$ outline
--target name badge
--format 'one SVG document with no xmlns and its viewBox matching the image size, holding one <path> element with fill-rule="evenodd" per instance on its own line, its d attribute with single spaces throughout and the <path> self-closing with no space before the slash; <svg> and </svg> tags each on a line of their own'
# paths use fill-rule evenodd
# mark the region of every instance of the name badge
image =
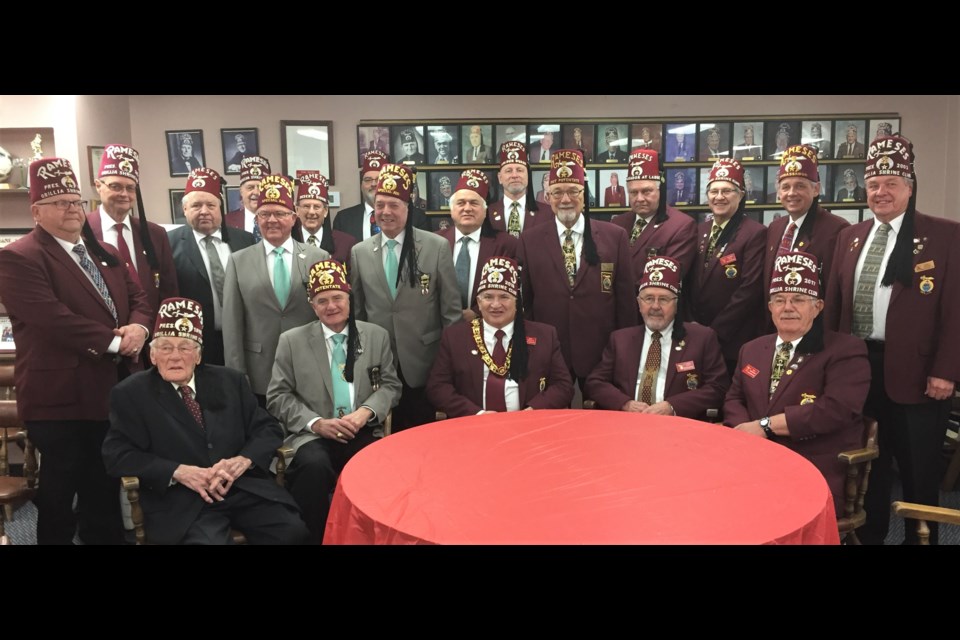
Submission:
<svg viewBox="0 0 960 640">
<path fill-rule="evenodd" d="M 694 361 L 684 361 L 686 362 L 677 363 L 676 368 L 677 372 L 683 372 L 690 371 L 696 369 Z"/>
<path fill-rule="evenodd" d="M 751 378 L 755 378 L 759 373 L 759 369 L 749 364 L 742 368 L 742 372 L 746 375 Z"/>
<path fill-rule="evenodd" d="M 736 261 L 737 260 L 736 255 L 734 253 L 721 257 L 719 261 L 721 265 L 725 266 Z"/>
<path fill-rule="evenodd" d="M 525 340 L 527 345 L 535 346 L 537 343 L 537 338 L 533 336 L 527 336 Z"/>
<path fill-rule="evenodd" d="M 934 269 L 935 264 L 933 260 L 921 263 L 918 263 L 914 268 L 914 272 L 917 273 Z"/>
<path fill-rule="evenodd" d="M 601 263 L 601 291 L 604 293 L 612 294 L 614 281 L 614 263 Z"/>
</svg>

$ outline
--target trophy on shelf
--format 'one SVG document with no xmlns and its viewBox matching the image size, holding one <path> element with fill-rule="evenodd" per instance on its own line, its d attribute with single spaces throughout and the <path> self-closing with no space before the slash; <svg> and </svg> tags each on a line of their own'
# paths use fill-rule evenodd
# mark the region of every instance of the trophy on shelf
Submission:
<svg viewBox="0 0 960 640">
<path fill-rule="evenodd" d="M 31 161 L 42 159 L 43 158 L 43 154 L 41 146 L 42 142 L 42 137 L 38 132 L 30 144 L 33 155 L 29 161 L 25 159 L 20 159 L 21 175 L 21 187 L 29 190 L 29 173 L 27 170 Z"/>
</svg>

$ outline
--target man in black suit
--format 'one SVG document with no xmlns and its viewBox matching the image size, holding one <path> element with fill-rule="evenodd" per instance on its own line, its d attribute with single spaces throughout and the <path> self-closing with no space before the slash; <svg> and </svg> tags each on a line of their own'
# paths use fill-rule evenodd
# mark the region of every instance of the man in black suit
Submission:
<svg viewBox="0 0 960 640">
<path fill-rule="evenodd" d="M 411 129 L 401 131 L 400 138 L 401 149 L 404 153 L 403 157 L 399 158 L 401 163 L 409 165 L 421 164 L 426 162 L 426 158 L 424 154 L 420 152 L 418 143 L 415 132 Z"/>
<path fill-rule="evenodd" d="M 171 158 L 171 163 L 174 174 L 187 174 L 191 171 L 202 166 L 202 160 L 195 155 L 193 147 L 194 144 L 192 134 L 188 133 L 179 133 L 176 141 L 179 145 L 179 151 L 178 155 Z"/>
<path fill-rule="evenodd" d="M 142 503 L 148 540 L 160 544 L 230 544 L 232 528 L 241 531 L 251 544 L 300 544 L 309 535 L 293 499 L 270 475 L 268 468 L 284 436 L 278 421 L 259 406 L 243 373 L 214 365 L 201 365 L 203 310 L 198 302 L 185 298 L 171 298 L 161 302 L 149 355 L 156 368 L 128 377 L 110 395 L 110 427 L 103 444 L 103 460 L 110 475 L 140 477 Z"/>
<path fill-rule="evenodd" d="M 223 314 L 223 286 L 227 264 L 231 254 L 255 243 L 254 236 L 243 229 L 231 228 L 223 224 L 223 212 L 222 177 L 211 169 L 201 168 L 192 172 L 187 180 L 182 205 L 187 224 L 168 233 L 181 294 L 198 301 L 208 312 L 208 321 L 204 328 L 203 339 L 205 345 L 204 360 L 211 364 L 224 365 L 222 328 Z M 209 321 L 209 313 L 213 313 L 213 322 Z"/>
<path fill-rule="evenodd" d="M 607 145 L 607 150 L 597 155 L 596 162 L 617 163 L 626 163 L 628 159 L 628 154 L 620 148 L 620 136 L 617 131 L 616 127 L 608 127 L 605 132 L 605 141 Z"/>
</svg>

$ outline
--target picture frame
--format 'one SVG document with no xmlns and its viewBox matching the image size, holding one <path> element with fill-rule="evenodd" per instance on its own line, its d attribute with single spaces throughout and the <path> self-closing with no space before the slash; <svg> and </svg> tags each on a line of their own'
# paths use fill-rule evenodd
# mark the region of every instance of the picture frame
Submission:
<svg viewBox="0 0 960 640">
<path fill-rule="evenodd" d="M 87 145 L 87 154 L 89 165 L 89 172 L 90 186 L 95 186 L 96 181 L 102 156 L 106 147 L 102 146 L 93 146 Z"/>
<path fill-rule="evenodd" d="M 206 166 L 205 161 L 203 134 L 202 130 L 169 130 L 165 132 L 168 156 L 169 173 L 171 177 L 188 176 L 191 170 L 201 167 Z"/>
<path fill-rule="evenodd" d="M 428 201 L 430 210 L 437 210 L 448 211 L 450 207 L 449 201 L 452 196 L 458 180 L 460 173 L 455 171 L 438 171 L 429 173 L 429 178 Z"/>
<path fill-rule="evenodd" d="M 786 149 L 792 145 L 800 143 L 801 137 L 801 122 L 797 120 L 775 120 L 765 124 L 764 151 L 764 159 L 779 161 Z"/>
<path fill-rule="evenodd" d="M 530 165 L 539 164 L 549 164 L 549 158 L 552 153 L 560 148 L 560 124 L 554 124 L 544 123 L 542 124 L 531 124 L 527 126 L 528 152 L 528 161 Z"/>
<path fill-rule="evenodd" d="M 435 165 L 461 164 L 460 147 L 460 128 L 456 125 L 427 125 L 426 147 L 428 164 Z"/>
<path fill-rule="evenodd" d="M 400 164 L 411 165 L 421 165 L 426 163 L 426 156 L 424 152 L 424 125 L 405 125 L 391 128 L 392 151 L 388 156 Z"/>
<path fill-rule="evenodd" d="M 365 126 L 357 125 L 357 132 L 358 149 L 357 164 L 358 170 L 362 165 L 362 157 L 367 151 L 376 150 L 380 151 L 392 158 L 393 156 L 390 151 L 391 140 L 392 136 L 389 127 L 376 125 L 372 126 Z"/>
<path fill-rule="evenodd" d="M 183 212 L 182 199 L 185 193 L 185 189 L 169 189 L 169 199 L 171 210 L 171 222 L 174 224 L 186 224 L 186 219 Z"/>
<path fill-rule="evenodd" d="M 32 228 L 0 228 L 0 250 L 13 243 L 32 231 Z"/>
<path fill-rule="evenodd" d="M 508 141 L 515 141 L 519 142 L 525 146 L 527 145 L 526 125 L 519 123 L 514 124 L 498 124 L 494 126 L 495 136 L 495 142 L 498 155 L 500 145 Z"/>
<path fill-rule="evenodd" d="M 532 184 L 536 202 L 538 203 L 538 206 L 545 207 L 549 210 L 550 206 L 549 199 L 547 195 L 549 188 L 547 181 L 549 174 L 549 170 L 534 170 L 530 172 L 530 183 Z"/>
<path fill-rule="evenodd" d="M 832 122 L 828 120 L 804 120 L 801 125 L 801 143 L 818 149 L 818 159 L 830 159 L 833 157 L 832 150 Z"/>
<path fill-rule="evenodd" d="M 470 124 L 461 126 L 460 138 L 461 142 L 461 157 L 464 164 L 472 164 L 491 165 L 497 161 L 498 151 L 494 146 L 492 125 L 486 124 Z"/>
<path fill-rule="evenodd" d="M 585 163 L 592 163 L 594 155 L 595 135 L 596 125 L 588 123 L 563 124 L 561 128 L 562 134 L 562 148 L 579 150 L 583 153 Z"/>
<path fill-rule="evenodd" d="M 629 158 L 630 128 L 629 124 L 602 124 L 597 126 L 596 150 L 592 162 L 606 164 L 626 164 Z"/>
<path fill-rule="evenodd" d="M 258 128 L 247 127 L 249 128 L 221 128 L 220 133 L 224 172 L 224 175 L 240 175 L 240 161 L 244 155 L 259 155 Z"/>
<path fill-rule="evenodd" d="M 631 150 L 641 148 L 648 148 L 654 150 L 659 154 L 662 153 L 662 145 L 663 123 L 638 123 L 631 126 Z"/>
<path fill-rule="evenodd" d="M 697 127 L 695 123 L 667 123 L 665 127 L 665 151 L 664 162 L 691 162 L 695 160 L 697 147 L 696 134 Z"/>
<path fill-rule="evenodd" d="M 833 165 L 833 190 L 827 194 L 827 201 L 845 203 L 866 203 L 866 195 L 864 173 L 865 166 L 861 163 L 854 163 L 850 164 L 841 164 Z"/>
<path fill-rule="evenodd" d="M 666 185 L 667 205 L 672 206 L 693 206 L 698 204 L 697 177 L 697 170 L 693 168 L 672 168 L 666 170 Z"/>
<path fill-rule="evenodd" d="M 764 189 L 765 166 L 749 166 L 744 168 L 745 196 L 745 204 L 761 204 L 766 201 Z"/>
<path fill-rule="evenodd" d="M 5 353 L 10 353 L 15 352 L 16 349 L 12 326 L 12 322 L 8 314 L 4 313 L 0 313 L 0 352 Z"/>
<path fill-rule="evenodd" d="M 868 132 L 873 132 L 869 140 L 865 140 L 865 142 L 871 142 L 875 139 L 883 136 L 887 136 L 899 133 L 900 129 L 900 118 L 883 118 L 879 119 L 869 119 Z"/>
<path fill-rule="evenodd" d="M 763 146 L 764 123 L 760 121 L 752 121 L 748 122 L 733 122 L 733 142 L 731 146 L 735 159 L 740 162 L 763 161 Z"/>
<path fill-rule="evenodd" d="M 866 145 L 871 141 L 864 138 L 867 134 L 867 120 L 836 120 L 834 126 L 834 144 L 835 148 L 834 159 L 851 161 L 865 159 Z"/>
<path fill-rule="evenodd" d="M 858 209 L 831 209 L 830 212 L 835 215 L 845 220 L 851 224 L 858 224 L 861 220 L 861 211 Z"/>
<path fill-rule="evenodd" d="M 328 177 L 330 184 L 335 183 L 333 155 L 333 121 L 299 120 L 282 120 L 280 124 L 281 140 L 282 168 L 283 174 L 293 176 L 298 169 L 315 170 Z"/>
<path fill-rule="evenodd" d="M 763 225 L 768 227 L 776 219 L 789 215 L 785 209 L 774 209 L 772 210 L 763 210 L 763 216 L 761 221 Z"/>
<path fill-rule="evenodd" d="M 584 169 L 584 174 L 586 186 L 586 194 L 588 197 L 584 202 L 592 209 L 598 209 L 598 197 L 597 193 L 599 184 L 597 176 L 598 169 Z M 548 202 L 545 209 L 551 216 L 553 215 L 552 208 Z M 627 188 L 624 183 L 624 188 Z M 624 174 L 627 172 L 623 170 Z"/>
<path fill-rule="evenodd" d="M 226 212 L 235 211 L 243 207 L 241 194 L 239 186 L 226 186 L 226 195 L 227 201 Z"/>
<path fill-rule="evenodd" d="M 599 200 L 598 208 L 623 208 L 628 206 L 628 199 L 626 189 L 626 178 L 628 174 L 628 170 L 624 169 L 600 169 L 598 180 L 596 187 L 596 195 Z M 593 194 L 594 189 L 591 189 L 591 194 Z"/>
<path fill-rule="evenodd" d="M 699 130 L 698 161 L 712 163 L 722 158 L 731 158 L 731 124 L 727 122 L 716 122 L 712 123 L 700 123 Z"/>
</svg>

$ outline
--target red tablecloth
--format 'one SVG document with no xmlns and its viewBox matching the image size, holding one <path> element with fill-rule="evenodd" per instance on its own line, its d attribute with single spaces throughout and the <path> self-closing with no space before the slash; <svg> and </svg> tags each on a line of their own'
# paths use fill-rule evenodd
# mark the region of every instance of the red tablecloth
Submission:
<svg viewBox="0 0 960 640">
<path fill-rule="evenodd" d="M 811 463 L 783 446 L 720 426 L 682 419 L 601 411 L 561 410 L 489 414 L 434 423 L 394 434 L 365 448 L 352 459 L 340 476 L 325 531 L 324 544 L 838 544 L 833 498 L 823 477 Z"/>
</svg>

